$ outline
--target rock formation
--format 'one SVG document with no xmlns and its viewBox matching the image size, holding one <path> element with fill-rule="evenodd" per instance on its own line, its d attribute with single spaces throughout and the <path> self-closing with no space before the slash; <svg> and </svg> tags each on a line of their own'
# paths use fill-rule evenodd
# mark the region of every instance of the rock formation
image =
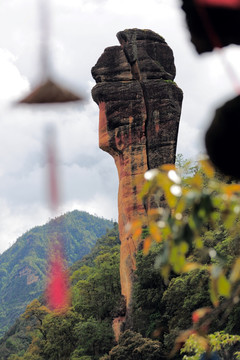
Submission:
<svg viewBox="0 0 240 360">
<path fill-rule="evenodd" d="M 174 60 L 172 51 L 161 36 L 149 30 L 130 29 L 119 32 L 117 36 L 121 46 L 113 46 L 106 49 L 92 69 L 92 74 L 97 84 L 92 91 L 92 95 L 100 110 L 99 123 L 99 147 L 113 156 L 117 167 L 119 178 L 119 191 L 118 202 L 121 249 L 120 269 L 122 292 L 126 299 L 127 310 L 130 307 L 133 275 L 135 267 L 135 254 L 141 244 L 142 240 L 134 241 L 129 233 L 128 224 L 141 217 L 147 216 L 147 209 L 138 197 L 142 184 L 143 174 L 148 170 L 159 166 L 165 163 L 174 163 L 182 99 L 182 92 L 174 82 L 175 72 Z"/>
</svg>

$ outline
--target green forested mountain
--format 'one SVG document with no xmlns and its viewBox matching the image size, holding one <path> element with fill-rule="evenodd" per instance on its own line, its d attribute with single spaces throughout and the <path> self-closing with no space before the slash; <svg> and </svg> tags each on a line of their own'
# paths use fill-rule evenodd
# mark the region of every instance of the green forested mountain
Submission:
<svg viewBox="0 0 240 360">
<path fill-rule="evenodd" d="M 108 352 L 115 343 L 112 328 L 112 319 L 117 316 L 122 307 L 122 300 L 120 292 L 119 257 L 119 235 L 116 223 L 107 233 L 97 240 L 96 244 L 89 254 L 74 264 L 70 269 L 72 288 L 72 307 L 62 316 L 48 310 L 40 300 L 35 299 L 28 305 L 23 315 L 17 319 L 15 323 L 0 341 L 0 359 L 28 359 L 32 360 L 51 359 L 97 359 L 103 354 Z"/>
<path fill-rule="evenodd" d="M 192 312 L 197 309 L 210 304 L 207 273 L 198 269 L 186 274 L 179 275 L 171 274 L 168 285 L 164 283 L 159 271 L 154 264 L 162 248 L 161 244 L 154 246 L 146 257 L 141 250 L 137 255 L 137 269 L 135 275 L 132 304 L 133 310 L 129 320 L 130 331 L 123 332 L 117 345 L 114 339 L 112 328 L 112 320 L 124 314 L 124 303 L 121 297 L 119 271 L 119 239 L 116 225 L 108 233 L 99 239 L 89 254 L 72 266 L 70 270 L 71 276 L 72 306 L 65 314 L 61 315 L 49 311 L 41 301 L 36 299 L 29 304 L 23 314 L 0 342 L 0 360 L 7 360 L 99 360 L 162 360 L 167 358 L 174 347 L 174 341 L 181 331 L 191 327 L 192 321 Z M 227 237 L 224 229 L 208 230 L 202 240 L 215 249 L 223 257 L 229 254 L 234 257 L 238 250 L 233 239 Z M 211 325 L 208 331 L 213 332 L 223 330 L 231 334 L 240 334 L 238 321 L 240 310 L 240 305 L 237 304 L 227 319 L 221 322 L 221 315 Z M 188 256 L 199 259 L 200 253 L 193 251 Z M 227 342 L 222 348 L 229 357 L 229 347 Z M 184 359 L 182 354 L 175 354 L 174 360 Z"/>
<path fill-rule="evenodd" d="M 0 257 L 0 335 L 2 335 L 18 316 L 22 313 L 29 302 L 40 295 L 44 288 L 44 281 L 47 265 L 48 249 L 51 239 L 57 236 L 60 237 L 64 244 L 67 260 L 69 265 L 80 259 L 85 255 L 89 253 L 99 237 L 106 233 L 107 228 L 111 228 L 114 222 L 88 214 L 88 213 L 75 210 L 52 220 L 45 225 L 36 227 L 32 229 L 20 237 L 13 246 L 3 253 Z"/>
</svg>

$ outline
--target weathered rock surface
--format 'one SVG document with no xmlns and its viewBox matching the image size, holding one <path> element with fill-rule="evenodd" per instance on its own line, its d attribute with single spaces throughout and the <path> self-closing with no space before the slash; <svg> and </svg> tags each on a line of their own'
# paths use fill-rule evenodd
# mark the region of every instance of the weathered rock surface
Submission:
<svg viewBox="0 0 240 360">
<path fill-rule="evenodd" d="M 113 156 L 117 167 L 119 178 L 119 193 L 118 200 L 120 237 L 121 243 L 121 253 L 120 268 L 122 292 L 126 299 L 127 309 L 130 307 L 133 276 L 133 272 L 135 268 L 135 254 L 142 241 L 140 238 L 138 242 L 133 240 L 127 225 L 137 219 L 147 216 L 147 209 L 142 203 L 138 196 L 142 185 L 142 176 L 148 170 L 159 166 L 165 163 L 174 163 L 182 99 L 182 91 L 173 81 L 176 73 L 172 51 L 161 36 L 149 30 L 130 29 L 119 32 L 117 36 L 121 45 L 107 48 L 92 69 L 92 74 L 97 83 L 92 92 L 93 99 L 99 106 L 100 111 L 99 122 L 99 147 Z"/>
</svg>

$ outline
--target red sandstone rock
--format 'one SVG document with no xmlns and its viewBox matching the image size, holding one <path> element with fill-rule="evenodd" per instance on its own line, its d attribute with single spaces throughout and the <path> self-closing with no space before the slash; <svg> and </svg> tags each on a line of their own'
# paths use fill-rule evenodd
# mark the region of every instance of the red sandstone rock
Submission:
<svg viewBox="0 0 240 360">
<path fill-rule="evenodd" d="M 143 204 L 138 195 L 142 186 L 143 174 L 148 170 L 159 166 L 165 163 L 174 163 L 182 99 L 182 92 L 173 81 L 175 74 L 174 58 L 171 50 L 162 37 L 149 30 L 130 29 L 117 33 L 121 45 L 107 48 L 92 69 L 92 74 L 97 83 L 92 92 L 93 99 L 99 106 L 100 111 L 99 122 L 99 147 L 113 156 L 118 170 L 119 180 L 118 208 L 119 212 L 119 226 L 121 245 L 120 269 L 122 293 L 126 299 L 127 310 L 130 308 L 133 276 L 135 268 L 135 254 L 143 240 L 134 241 L 127 225 L 137 219 L 147 216 L 147 208 Z"/>
</svg>

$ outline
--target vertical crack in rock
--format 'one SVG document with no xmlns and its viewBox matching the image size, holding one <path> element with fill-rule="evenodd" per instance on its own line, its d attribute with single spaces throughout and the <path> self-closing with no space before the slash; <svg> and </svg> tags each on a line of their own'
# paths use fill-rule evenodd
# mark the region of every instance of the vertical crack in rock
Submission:
<svg viewBox="0 0 240 360">
<path fill-rule="evenodd" d="M 92 69 L 92 75 L 97 83 L 92 90 L 92 97 L 99 107 L 99 147 L 113 156 L 118 171 L 119 181 L 118 206 L 119 216 L 119 228 L 121 244 L 120 257 L 120 272 L 122 293 L 126 300 L 127 311 L 129 315 L 131 308 L 131 302 L 133 275 L 136 265 L 135 258 L 136 252 L 142 245 L 142 239 L 134 241 L 129 230 L 129 224 L 138 219 L 147 217 L 147 210 L 138 196 L 142 186 L 143 175 L 147 170 L 158 167 L 165 163 L 174 163 L 175 159 L 178 129 L 182 102 L 182 90 L 173 82 L 176 73 L 172 51 L 163 38 L 150 30 L 128 29 L 118 33 L 117 37 L 121 45 L 106 48 L 96 64 Z"/>
<path fill-rule="evenodd" d="M 140 80 L 140 84 L 142 88 L 143 93 L 143 97 L 145 105 L 146 111 L 146 115 L 145 130 L 145 134 L 149 133 L 148 132 L 149 113 L 149 106 L 145 87 L 143 82 L 141 81 Z M 147 166 L 149 170 L 150 168 L 149 158 L 149 154 L 148 147 L 149 149 L 148 142 L 148 138 L 146 135 L 146 146 L 147 162 Z"/>
<path fill-rule="evenodd" d="M 140 69 L 138 63 L 138 57 L 137 40 L 136 31 L 131 32 L 127 31 L 122 31 L 118 33 L 117 32 L 117 37 L 124 51 L 125 56 L 131 67 L 131 72 L 134 80 L 140 81 L 139 82 L 139 83 L 142 89 L 144 102 L 146 111 L 145 130 L 145 134 L 147 134 L 148 121 L 149 115 L 149 109 L 147 100 L 146 93 L 143 82 L 141 81 L 142 79 Z M 149 161 L 148 150 L 147 151 L 147 167 L 149 170 Z M 148 140 L 146 136 L 146 148 L 148 149 Z"/>
</svg>

